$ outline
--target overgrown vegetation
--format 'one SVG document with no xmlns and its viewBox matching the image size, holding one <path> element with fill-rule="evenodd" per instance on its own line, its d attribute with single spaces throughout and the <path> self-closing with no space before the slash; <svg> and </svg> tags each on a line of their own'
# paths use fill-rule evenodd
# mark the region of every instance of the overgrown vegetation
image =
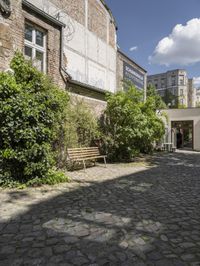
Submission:
<svg viewBox="0 0 200 266">
<path fill-rule="evenodd" d="M 155 112 L 157 110 L 165 109 L 167 108 L 166 104 L 156 90 L 156 89 L 153 85 L 149 84 L 147 87 L 147 99 L 151 98 L 155 103 L 153 107 Z"/>
<path fill-rule="evenodd" d="M 158 99 L 153 95 L 149 95 L 146 102 L 142 102 L 143 93 L 133 87 L 126 92 L 120 92 L 107 96 L 107 106 L 101 123 L 101 127 L 103 134 L 103 145 L 110 159 L 116 161 L 129 160 L 139 153 L 150 153 L 153 149 L 153 143 L 160 140 L 164 133 L 164 126 L 163 122 L 156 114 L 157 105 L 162 103 L 158 103 Z"/>
<path fill-rule="evenodd" d="M 56 144 L 56 148 L 58 156 L 57 161 L 59 167 L 65 167 L 67 160 L 67 148 L 86 147 L 94 145 L 94 140 L 99 138 L 99 134 L 98 122 L 96 117 L 84 102 L 84 101 L 77 98 L 71 103 L 66 107 L 66 116 L 64 122 L 63 133 L 62 131 L 60 135 Z"/>
<path fill-rule="evenodd" d="M 54 155 L 52 149 L 52 144 L 61 129 L 65 115 L 65 107 L 69 100 L 68 94 L 58 88 L 51 82 L 49 78 L 41 73 L 32 66 L 31 63 L 26 61 L 20 53 L 17 53 L 11 63 L 11 67 L 15 74 L 4 73 L 0 73 L 0 184 L 16 181 L 21 182 L 26 182 L 34 178 L 43 179 L 49 177 L 50 171 L 55 164 Z"/>
<path fill-rule="evenodd" d="M 162 109 L 166 107 L 161 98 L 156 92 L 154 88 L 149 89 L 147 95 L 147 100 L 144 104 L 143 97 L 143 93 L 133 87 L 126 92 L 121 92 L 107 95 L 107 107 L 99 122 L 94 114 L 80 98 L 71 100 L 67 92 L 55 86 L 51 80 L 32 66 L 31 62 L 26 61 L 20 53 L 18 52 L 10 64 L 14 74 L 8 73 L 0 73 L 0 186 L 18 187 L 35 186 L 46 184 L 54 184 L 68 181 L 67 175 L 57 170 L 66 167 L 67 155 L 67 148 L 82 147 L 95 145 L 99 142 L 111 161 L 117 161 L 130 160 L 139 153 L 150 153 L 153 148 L 153 143 L 161 138 L 164 132 L 164 126 L 162 121 L 156 114 L 156 109 Z"/>
</svg>

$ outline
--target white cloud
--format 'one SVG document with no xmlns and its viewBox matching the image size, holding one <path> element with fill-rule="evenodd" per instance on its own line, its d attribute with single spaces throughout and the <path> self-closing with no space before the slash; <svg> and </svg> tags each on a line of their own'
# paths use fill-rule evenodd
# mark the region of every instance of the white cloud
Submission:
<svg viewBox="0 0 200 266">
<path fill-rule="evenodd" d="M 184 65 L 188 65 L 194 63 L 200 62 L 200 18 L 194 18 L 186 23 L 186 25 L 178 24 L 173 28 L 172 33 L 168 36 L 160 40 L 155 49 L 153 55 L 149 57 L 149 62 L 168 66 L 173 64 Z"/>
<path fill-rule="evenodd" d="M 195 88 L 196 87 L 200 87 L 200 77 L 194 77 L 193 80 Z"/>
<path fill-rule="evenodd" d="M 138 46 L 134 46 L 130 48 L 129 51 L 132 51 L 130 52 L 138 50 Z"/>
</svg>

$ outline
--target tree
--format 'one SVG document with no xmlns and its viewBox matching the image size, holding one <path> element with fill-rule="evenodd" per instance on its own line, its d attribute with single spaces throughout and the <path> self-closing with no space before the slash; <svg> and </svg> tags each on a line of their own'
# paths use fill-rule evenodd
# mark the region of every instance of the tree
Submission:
<svg viewBox="0 0 200 266">
<path fill-rule="evenodd" d="M 166 108 L 166 104 L 163 100 L 161 96 L 160 96 L 156 90 L 156 89 L 153 85 L 149 84 L 147 87 L 147 100 L 148 98 L 152 98 L 153 101 L 154 99 L 155 105 L 155 110 L 167 109 Z"/>
<path fill-rule="evenodd" d="M 126 92 L 122 91 L 115 94 L 111 94 L 107 95 L 107 107 L 102 118 L 101 128 L 104 147 L 108 155 L 111 160 L 129 160 L 136 154 L 140 152 L 148 153 L 152 151 L 153 146 L 153 142 L 158 140 L 164 135 L 164 126 L 163 122 L 156 114 L 156 102 L 153 96 L 147 98 L 146 102 L 141 101 L 143 94 L 133 86 Z"/>
</svg>

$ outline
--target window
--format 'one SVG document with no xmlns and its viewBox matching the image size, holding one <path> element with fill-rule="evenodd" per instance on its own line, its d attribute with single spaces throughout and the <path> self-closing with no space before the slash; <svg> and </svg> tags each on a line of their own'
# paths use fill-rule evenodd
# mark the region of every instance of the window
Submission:
<svg viewBox="0 0 200 266">
<path fill-rule="evenodd" d="M 180 89 L 180 96 L 183 96 L 183 89 Z"/>
<path fill-rule="evenodd" d="M 165 95 L 165 90 L 158 90 L 158 94 L 162 97 L 166 96 Z"/>
<path fill-rule="evenodd" d="M 46 72 L 46 36 L 45 31 L 38 27 L 30 24 L 29 23 L 25 23 L 25 35 L 24 33 L 25 41 L 24 39 L 25 44 L 24 49 L 24 53 L 26 58 L 32 60 L 34 65 L 39 71 Z"/>
<path fill-rule="evenodd" d="M 161 88 L 164 88 L 165 86 L 165 78 L 162 78 L 161 81 Z"/>
<path fill-rule="evenodd" d="M 176 84 L 176 76 L 171 76 L 171 86 L 175 86 Z"/>
<path fill-rule="evenodd" d="M 184 85 L 184 75 L 179 75 L 179 85 Z"/>
<path fill-rule="evenodd" d="M 157 90 L 158 88 L 158 79 L 154 79 L 154 86 Z"/>
</svg>

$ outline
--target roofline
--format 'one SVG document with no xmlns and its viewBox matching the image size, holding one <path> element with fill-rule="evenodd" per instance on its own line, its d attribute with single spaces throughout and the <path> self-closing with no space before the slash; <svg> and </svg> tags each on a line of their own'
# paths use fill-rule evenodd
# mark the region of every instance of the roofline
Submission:
<svg viewBox="0 0 200 266">
<path fill-rule="evenodd" d="M 100 1 L 106 9 L 110 15 L 113 20 L 113 22 L 115 26 L 116 30 L 118 30 L 118 26 L 117 25 L 116 20 L 113 15 L 111 10 L 105 2 L 105 0 L 100 0 Z"/>
<path fill-rule="evenodd" d="M 54 17 L 48 14 L 42 10 L 37 7 L 26 0 L 22 0 L 22 5 L 38 14 L 52 23 L 60 27 L 61 27 L 61 28 L 66 26 L 65 24 L 58 20 Z"/>
<path fill-rule="evenodd" d="M 103 89 L 98 88 L 85 83 L 80 82 L 72 79 L 70 79 L 69 78 L 68 83 L 72 83 L 71 84 L 80 86 L 85 87 L 88 89 L 92 90 L 96 92 L 104 94 L 108 93 L 110 92 Z"/>
<path fill-rule="evenodd" d="M 125 57 L 129 60 L 136 65 L 146 73 L 147 73 L 147 70 L 146 70 L 137 63 L 132 59 L 130 58 L 123 52 L 118 48 L 117 51 L 119 53 Z"/>
<path fill-rule="evenodd" d="M 166 73 L 171 72 L 175 71 L 173 72 L 178 71 L 185 71 L 187 74 L 187 70 L 185 69 L 171 69 L 173 70 L 168 70 L 168 71 L 154 74 L 148 75 L 148 77 L 152 76 L 161 75 L 168 74 Z"/>
</svg>

